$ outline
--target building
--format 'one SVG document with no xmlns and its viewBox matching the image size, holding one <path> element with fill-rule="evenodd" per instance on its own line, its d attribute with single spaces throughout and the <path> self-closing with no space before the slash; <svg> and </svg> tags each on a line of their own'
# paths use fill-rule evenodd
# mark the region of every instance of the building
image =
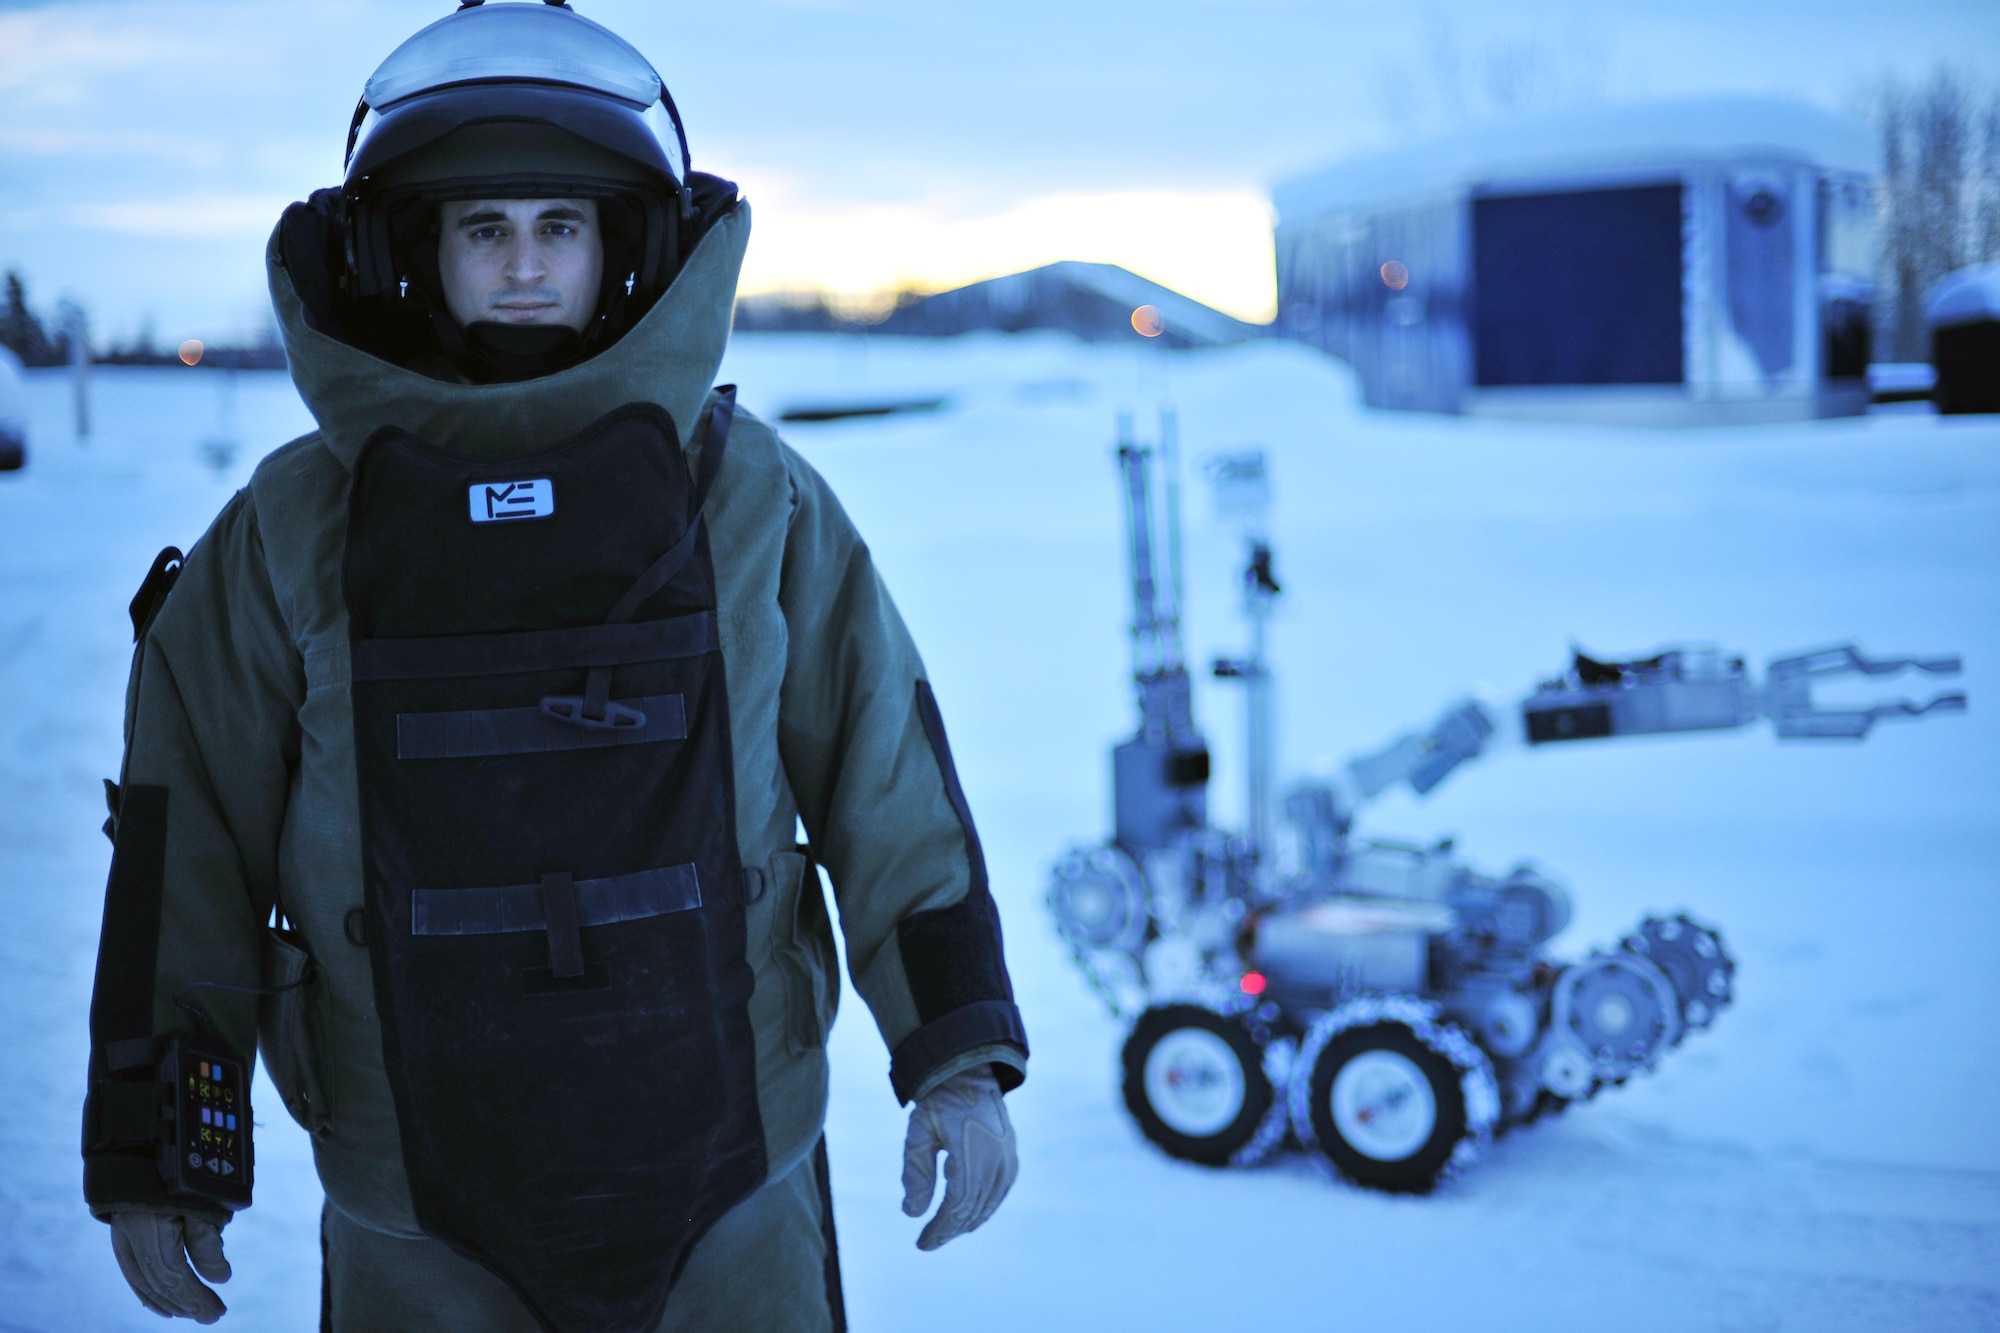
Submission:
<svg viewBox="0 0 2000 1333">
<path fill-rule="evenodd" d="M 1321 347 L 1354 366 L 1369 405 L 1452 413 L 1651 424 L 1778 420 L 1864 411 L 1874 256 L 1873 143 L 1861 124 L 1802 104 L 1743 99 L 1714 99 L 1674 104 L 1602 107 L 1511 121 L 1329 167 L 1276 187 L 1277 332 Z"/>
</svg>

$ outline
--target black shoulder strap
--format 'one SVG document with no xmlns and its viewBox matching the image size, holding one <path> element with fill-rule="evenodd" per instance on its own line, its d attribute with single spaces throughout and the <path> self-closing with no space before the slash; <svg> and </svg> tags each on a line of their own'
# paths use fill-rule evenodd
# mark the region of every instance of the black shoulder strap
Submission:
<svg viewBox="0 0 2000 1333">
<path fill-rule="evenodd" d="M 709 426 L 704 438 L 700 470 L 693 502 L 693 510 L 698 515 L 721 468 L 736 407 L 737 386 L 732 384 L 718 387 L 718 396 L 710 415 Z"/>
<path fill-rule="evenodd" d="M 735 410 L 736 385 L 721 386 L 704 437 L 699 475 L 690 504 L 689 520 L 683 535 L 630 586 L 606 617 L 606 624 L 628 624 L 643 603 L 671 581 L 692 556 L 704 524 L 704 509 L 709 492 L 720 471 Z M 612 669 L 606 665 L 590 668 L 577 720 L 585 726 L 599 725 L 606 719 L 612 685 Z"/>
<path fill-rule="evenodd" d="M 143 637 L 146 629 L 176 581 L 184 565 L 184 554 L 176 547 L 168 546 L 157 555 L 128 609 L 133 626 L 135 644 Z"/>
<path fill-rule="evenodd" d="M 702 448 L 699 477 L 691 500 L 688 526 L 682 537 L 650 566 L 620 599 L 605 620 L 612 624 L 627 623 L 645 601 L 672 580 L 691 556 L 701 527 L 706 500 L 721 467 L 734 415 L 736 385 L 721 386 L 711 413 Z"/>
<path fill-rule="evenodd" d="M 127 610 L 134 628 L 134 645 L 142 644 L 146 633 L 184 568 L 184 556 L 178 547 L 167 546 L 156 556 Z M 101 828 L 116 847 L 122 793 L 119 783 L 106 778 L 104 783 L 109 816 Z M 132 668 L 133 686 L 128 690 L 124 734 L 128 748 L 132 736 L 138 699 L 137 678 L 143 667 L 144 648 L 135 650 Z M 120 781 L 124 778 L 124 764 L 121 764 Z"/>
</svg>

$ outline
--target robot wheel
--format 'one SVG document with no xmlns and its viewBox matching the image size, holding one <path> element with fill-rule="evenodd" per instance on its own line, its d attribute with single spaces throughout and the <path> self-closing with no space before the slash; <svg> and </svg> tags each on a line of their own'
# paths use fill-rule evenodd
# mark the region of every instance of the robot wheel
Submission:
<svg viewBox="0 0 2000 1333">
<path fill-rule="evenodd" d="M 1282 1118 L 1262 1047 L 1240 1020 L 1194 1004 L 1176 1003 L 1150 1008 L 1139 1017 L 1122 1051 L 1125 1103 L 1144 1134 L 1171 1156 L 1209 1166 L 1246 1165 L 1243 1151 L 1271 1136 L 1260 1133 L 1275 1109 Z"/>
<path fill-rule="evenodd" d="M 1341 1174 L 1359 1185 L 1390 1192 L 1423 1193 L 1477 1159 L 1490 1143 L 1500 1110 L 1500 1091 L 1488 1056 L 1460 1029 L 1442 1018 L 1436 1005 L 1407 996 L 1365 996 L 1342 1004 L 1316 1022 L 1303 1040 L 1288 1093 L 1293 1130 L 1302 1142 L 1321 1151 Z"/>
</svg>

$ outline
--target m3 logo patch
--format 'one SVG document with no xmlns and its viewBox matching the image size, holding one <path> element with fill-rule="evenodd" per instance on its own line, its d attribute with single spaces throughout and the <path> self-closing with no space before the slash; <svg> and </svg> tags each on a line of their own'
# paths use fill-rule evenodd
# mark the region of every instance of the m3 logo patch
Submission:
<svg viewBox="0 0 2000 1333">
<path fill-rule="evenodd" d="M 549 517 L 556 511 L 551 477 L 515 481 L 475 483 L 469 487 L 470 518 L 477 523 Z"/>
</svg>

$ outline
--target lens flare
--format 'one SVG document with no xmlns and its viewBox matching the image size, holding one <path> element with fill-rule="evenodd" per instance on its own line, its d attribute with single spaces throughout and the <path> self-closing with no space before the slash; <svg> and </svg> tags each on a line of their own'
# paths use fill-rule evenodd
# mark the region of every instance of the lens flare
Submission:
<svg viewBox="0 0 2000 1333">
<path fill-rule="evenodd" d="M 204 353 L 204 345 L 200 339 L 188 339 L 179 346 L 178 353 L 180 360 L 186 365 L 192 367 L 200 362 Z"/>
<path fill-rule="evenodd" d="M 1382 282 L 1392 290 L 1401 291 L 1409 284 L 1409 270 L 1401 261 L 1389 260 L 1381 265 L 1380 274 Z"/>
<path fill-rule="evenodd" d="M 1145 304 L 1136 308 L 1131 315 L 1131 323 L 1137 333 L 1148 338 L 1156 338 L 1164 332 L 1165 322 L 1162 312 L 1155 305 Z"/>
</svg>

